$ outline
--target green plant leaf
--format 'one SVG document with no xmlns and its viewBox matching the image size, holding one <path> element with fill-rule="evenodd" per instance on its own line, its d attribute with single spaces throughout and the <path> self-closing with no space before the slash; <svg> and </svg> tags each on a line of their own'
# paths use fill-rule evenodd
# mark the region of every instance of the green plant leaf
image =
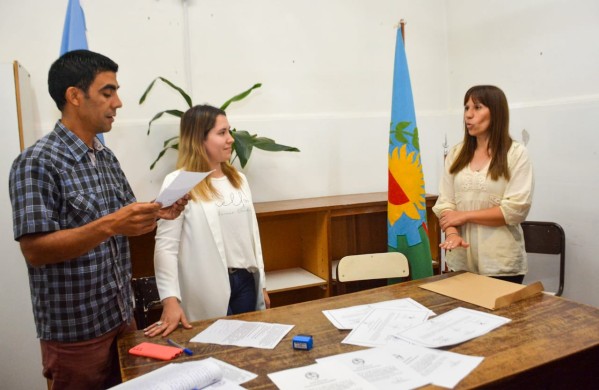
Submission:
<svg viewBox="0 0 599 390">
<path fill-rule="evenodd" d="M 153 87 L 158 78 L 155 78 L 149 85 L 144 92 L 139 101 L 140 106 L 145 100 L 147 96 Z"/>
<path fill-rule="evenodd" d="M 164 113 L 168 114 L 181 118 L 183 114 L 183 112 L 179 110 L 173 109 L 172 110 L 168 110 L 162 111 L 158 113 L 149 121 L 147 135 L 151 134 L 150 133 L 152 123 L 156 120 L 163 116 Z"/>
<path fill-rule="evenodd" d="M 173 83 L 167 79 L 159 76 L 150 83 L 150 84 L 140 99 L 139 104 L 143 103 L 147 97 L 147 96 L 155 84 L 156 80 L 160 80 L 174 89 L 179 92 L 182 97 L 184 98 L 187 103 L 188 107 L 192 108 L 192 100 L 188 94 L 184 90 Z"/>
<path fill-rule="evenodd" d="M 300 152 L 297 148 L 284 145 L 278 144 L 273 140 L 266 137 L 259 137 L 255 134 L 251 134 L 247 131 L 243 130 L 232 129 L 231 133 L 235 141 L 233 147 L 236 154 L 235 158 L 239 158 L 240 165 L 243 169 L 250 158 L 253 148 L 255 147 L 262 150 L 274 152 L 281 151 L 291 151 Z"/>
<path fill-rule="evenodd" d="M 248 131 L 232 129 L 231 133 L 234 139 L 232 163 L 238 158 L 242 168 L 244 168 L 248 162 L 254 147 L 267 151 L 291 151 L 300 152 L 297 148 L 284 145 L 278 144 L 272 139 L 264 137 L 259 137 L 255 134 L 251 135 Z M 140 99 L 139 104 L 143 104 L 158 80 L 163 82 L 180 93 L 189 107 L 193 107 L 192 100 L 185 91 L 170 81 L 163 77 L 157 77 L 148 86 Z M 152 170 L 156 164 L 164 155 L 170 149 L 178 150 L 179 142 L 179 136 L 174 136 L 164 141 L 163 148 L 154 162 L 150 166 Z M 262 83 L 256 83 L 250 88 L 226 101 L 220 108 L 225 111 L 231 103 L 242 100 L 248 96 L 253 90 L 261 87 Z M 147 134 L 149 135 L 153 122 L 166 114 L 182 118 L 184 111 L 173 109 L 159 112 L 149 121 Z"/>
<path fill-rule="evenodd" d="M 155 161 L 151 164 L 150 169 L 152 170 L 156 164 L 163 156 L 169 149 L 179 150 L 178 149 L 179 144 L 177 143 L 164 148 L 159 154 Z"/>
<path fill-rule="evenodd" d="M 242 100 L 250 94 L 253 90 L 261 87 L 262 85 L 261 83 L 257 83 L 247 90 L 233 97 L 222 104 L 220 108 L 224 111 L 225 111 L 228 106 L 233 102 L 239 101 Z"/>
<path fill-rule="evenodd" d="M 248 132 L 244 130 L 240 130 L 232 129 L 231 133 L 235 141 L 233 145 L 234 150 L 239 160 L 241 167 L 244 168 L 248 161 L 251 155 L 252 150 L 254 145 L 253 140 L 256 136 L 252 136 Z"/>
<path fill-rule="evenodd" d="M 177 145 L 178 143 L 179 136 L 174 136 L 164 141 L 163 146 L 163 147 L 167 147 L 169 143 L 174 142 L 172 141 L 177 141 Z"/>
<path fill-rule="evenodd" d="M 298 152 L 301 151 L 297 148 L 284 145 L 278 144 L 273 140 L 265 137 L 257 137 L 253 139 L 253 146 L 259 149 L 267 151 L 275 152 L 280 151 Z"/>
</svg>

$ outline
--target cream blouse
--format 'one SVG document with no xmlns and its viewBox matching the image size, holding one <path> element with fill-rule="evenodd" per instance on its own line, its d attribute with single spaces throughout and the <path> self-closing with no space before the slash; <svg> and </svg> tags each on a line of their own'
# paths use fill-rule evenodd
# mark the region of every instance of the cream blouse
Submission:
<svg viewBox="0 0 599 390">
<path fill-rule="evenodd" d="M 450 269 L 454 271 L 464 270 L 483 275 L 496 276 L 521 275 L 527 273 L 527 265 L 523 234 L 520 223 L 525 220 L 531 206 L 534 184 L 533 170 L 525 147 L 514 141 L 508 152 L 508 166 L 511 177 L 508 182 L 503 176 L 496 181 L 487 176 L 489 164 L 479 171 L 474 171 L 468 166 L 456 174 L 450 174 L 449 169 L 457 157 L 464 143 L 454 146 L 449 153 L 445 165 L 445 172 L 439 187 L 439 197 L 433 209 L 439 218 L 444 210 L 471 211 L 499 206 L 508 225 L 496 227 L 467 223 L 458 228 L 460 235 L 470 246 L 466 248 L 459 248 L 446 252 L 446 260 Z"/>
</svg>

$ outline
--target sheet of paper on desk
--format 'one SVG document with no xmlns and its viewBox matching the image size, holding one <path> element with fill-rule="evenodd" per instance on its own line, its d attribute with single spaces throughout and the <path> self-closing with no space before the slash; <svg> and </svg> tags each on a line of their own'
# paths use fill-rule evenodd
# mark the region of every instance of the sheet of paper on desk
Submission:
<svg viewBox="0 0 599 390">
<path fill-rule="evenodd" d="M 222 370 L 216 362 L 205 359 L 198 361 L 189 361 L 181 363 L 172 363 L 114 387 L 111 389 L 122 390 L 130 390 L 139 389 L 150 390 L 155 389 L 188 390 L 193 388 L 204 389 L 208 388 L 229 389 L 242 389 L 244 388 L 224 377 Z"/>
<path fill-rule="evenodd" d="M 231 345 L 269 349 L 273 349 L 281 340 L 295 325 L 278 324 L 261 322 L 251 322 L 236 320 L 227 320 L 219 319 L 194 337 L 189 341 L 200 343 L 210 343 L 222 345 Z"/>
<path fill-rule="evenodd" d="M 247 382 L 256 378 L 258 376 L 253 373 L 246 370 L 241 369 L 235 366 L 212 357 L 204 359 L 218 365 L 220 369 L 223 374 L 223 378 L 233 383 L 240 384 Z"/>
<path fill-rule="evenodd" d="M 359 324 L 363 317 L 370 312 L 371 309 L 376 307 L 400 309 L 422 310 L 429 312 L 430 317 L 436 314 L 435 313 L 411 298 L 402 298 L 393 300 L 383 301 L 372 304 L 354 306 L 340 309 L 324 310 L 323 313 L 332 324 L 339 329 L 352 329 Z"/>
<path fill-rule="evenodd" d="M 410 343 L 431 348 L 436 348 L 458 344 L 483 335 L 511 321 L 507 318 L 475 310 L 459 307 L 440 315 L 419 325 L 397 333 L 396 336 Z"/>
<path fill-rule="evenodd" d="M 447 351 L 438 350 L 412 345 L 403 341 L 397 340 L 391 345 L 382 347 L 395 357 L 411 367 L 429 380 L 434 385 L 449 388 L 453 388 L 482 362 L 483 357 L 463 355 Z"/>
<path fill-rule="evenodd" d="M 430 381 L 400 359 L 395 359 L 391 352 L 380 348 L 374 348 L 330 356 L 325 358 L 317 359 L 317 363 L 332 362 L 343 365 L 378 389 L 401 390 L 414 389 L 430 383 Z"/>
<path fill-rule="evenodd" d="M 205 178 L 214 171 L 206 172 L 196 172 L 180 171 L 175 179 L 165 188 L 161 191 L 155 201 L 162 204 L 163 207 L 168 207 L 186 194 Z"/>
<path fill-rule="evenodd" d="M 328 362 L 324 362 L 267 374 L 268 376 L 280 390 L 297 390 L 301 389 L 320 390 L 336 390 L 340 389 L 347 390 L 371 390 L 378 389 L 344 366 L 336 363 Z"/>
<path fill-rule="evenodd" d="M 374 307 L 362 319 L 362 320 L 346 337 L 341 343 L 373 347 L 386 345 L 396 339 L 396 335 L 403 330 L 420 324 L 427 320 L 429 315 L 429 310 L 393 309 L 378 307 Z"/>
</svg>

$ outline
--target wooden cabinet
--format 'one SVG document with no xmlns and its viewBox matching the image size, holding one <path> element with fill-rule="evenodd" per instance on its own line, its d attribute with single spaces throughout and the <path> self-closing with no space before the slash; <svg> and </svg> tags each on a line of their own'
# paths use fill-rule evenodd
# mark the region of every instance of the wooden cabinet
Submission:
<svg viewBox="0 0 599 390">
<path fill-rule="evenodd" d="M 387 252 L 387 192 L 361 194 L 256 203 L 255 206 L 259 225 L 265 268 L 267 275 L 267 286 L 273 307 L 330 296 L 335 294 L 333 272 L 335 262 L 346 255 Z M 130 237 L 133 277 L 154 276 L 153 261 L 154 239 L 155 231 L 138 237 Z M 440 231 L 437 219 L 431 209 L 437 199 L 437 195 L 426 195 L 427 220 L 434 271 L 440 273 L 439 267 L 440 255 L 439 247 Z"/>
<path fill-rule="evenodd" d="M 383 252 L 387 252 L 387 192 L 371 193 L 257 203 L 255 205 L 260 230 L 265 268 L 267 275 L 267 286 L 273 307 L 298 302 L 326 297 L 334 294 L 334 280 L 333 275 L 335 261 L 347 255 Z M 440 236 L 438 221 L 431 209 L 436 200 L 437 195 L 426 195 L 428 225 L 435 273 L 439 273 L 440 252 L 438 247 Z"/>
</svg>

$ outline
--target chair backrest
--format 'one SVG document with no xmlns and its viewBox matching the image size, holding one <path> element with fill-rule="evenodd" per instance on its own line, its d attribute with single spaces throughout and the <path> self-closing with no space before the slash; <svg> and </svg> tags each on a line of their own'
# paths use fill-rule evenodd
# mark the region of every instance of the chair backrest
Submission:
<svg viewBox="0 0 599 390">
<path fill-rule="evenodd" d="M 138 329 L 142 329 L 148 326 L 151 322 L 160 318 L 162 306 L 157 288 L 155 276 L 149 277 L 132 278 L 132 285 L 136 307 L 134 313 Z"/>
<path fill-rule="evenodd" d="M 378 253 L 372 254 L 354 255 L 343 257 L 339 262 L 337 270 L 337 277 L 338 281 L 343 282 L 378 279 L 391 278 L 401 278 L 409 276 L 409 267 L 407 259 L 404 255 L 398 252 L 389 252 L 385 253 Z"/>
<path fill-rule="evenodd" d="M 565 239 L 565 234 L 563 229 L 559 224 L 552 222 L 530 221 L 526 221 L 521 223 L 524 235 L 525 247 L 527 253 L 549 254 L 560 255 L 560 263 L 559 286 L 556 296 L 561 296 L 564 288 L 565 264 L 565 254 L 566 250 Z"/>
</svg>

